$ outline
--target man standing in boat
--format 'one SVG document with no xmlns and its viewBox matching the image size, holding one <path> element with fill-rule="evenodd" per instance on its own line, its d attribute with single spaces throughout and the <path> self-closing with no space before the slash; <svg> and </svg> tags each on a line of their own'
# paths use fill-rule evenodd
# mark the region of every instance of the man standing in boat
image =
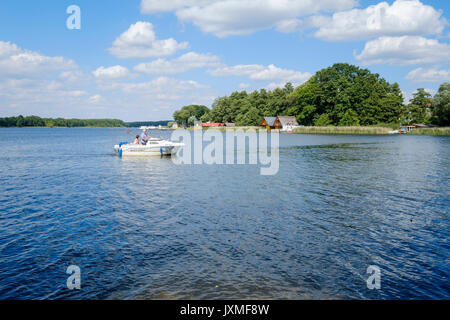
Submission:
<svg viewBox="0 0 450 320">
<path fill-rule="evenodd" d="M 141 134 L 139 139 L 139 143 L 142 145 L 146 145 L 148 141 L 151 137 L 152 136 L 148 135 L 147 136 L 146 129 L 143 129 L 143 130 Z"/>
</svg>

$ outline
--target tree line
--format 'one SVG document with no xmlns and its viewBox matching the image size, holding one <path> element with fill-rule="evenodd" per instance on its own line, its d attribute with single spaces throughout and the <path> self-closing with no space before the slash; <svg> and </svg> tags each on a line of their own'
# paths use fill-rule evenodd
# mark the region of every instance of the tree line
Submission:
<svg viewBox="0 0 450 320">
<path fill-rule="evenodd" d="M 10 117 L 0 118 L 0 127 L 126 127 L 126 123 L 121 120 L 115 119 L 74 119 L 52 118 L 41 118 L 37 116 L 25 116 L 20 115 L 16 117 Z"/>
<path fill-rule="evenodd" d="M 388 124 L 408 124 L 415 123 L 434 124 L 443 126 L 450 125 L 450 83 L 445 83 L 441 85 L 437 94 L 433 97 L 423 89 L 418 89 L 408 104 L 404 104 L 401 89 L 397 83 L 391 84 L 377 74 L 356 66 L 344 63 L 339 63 L 319 71 L 303 84 L 295 88 L 289 82 L 282 88 L 277 88 L 271 91 L 263 89 L 249 93 L 245 91 L 233 92 L 231 95 L 217 98 L 210 109 L 205 106 L 197 105 L 186 106 L 174 113 L 173 117 L 180 125 L 191 125 L 195 120 L 217 122 L 233 122 L 237 125 L 248 126 L 258 125 L 263 116 L 296 116 L 300 125 L 330 126 L 350 126 Z"/>
<path fill-rule="evenodd" d="M 160 121 L 146 121 L 130 122 L 126 122 L 126 126 L 129 127 L 133 127 L 150 126 L 160 126 L 158 125 L 164 126 L 168 126 L 169 122 L 173 121 L 171 120 L 162 120 Z"/>
</svg>

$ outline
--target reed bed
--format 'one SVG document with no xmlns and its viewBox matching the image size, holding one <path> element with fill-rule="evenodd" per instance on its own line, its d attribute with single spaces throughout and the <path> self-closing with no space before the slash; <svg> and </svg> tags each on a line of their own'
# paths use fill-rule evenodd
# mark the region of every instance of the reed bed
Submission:
<svg viewBox="0 0 450 320">
<path fill-rule="evenodd" d="M 446 136 L 450 136 L 450 127 L 439 127 L 437 128 L 417 128 L 412 130 L 409 134 L 416 135 L 427 135 Z"/>
<path fill-rule="evenodd" d="M 338 134 L 361 135 L 380 135 L 389 134 L 390 131 L 392 131 L 392 128 L 384 127 L 357 126 L 351 126 L 347 127 L 341 126 L 328 126 L 324 127 L 314 126 L 307 126 L 303 127 L 294 128 L 293 133 L 306 134 Z"/>
</svg>

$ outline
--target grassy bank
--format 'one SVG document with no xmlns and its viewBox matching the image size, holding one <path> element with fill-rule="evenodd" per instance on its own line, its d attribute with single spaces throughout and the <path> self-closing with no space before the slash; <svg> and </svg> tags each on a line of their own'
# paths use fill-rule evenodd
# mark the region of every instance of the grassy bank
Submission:
<svg viewBox="0 0 450 320">
<path fill-rule="evenodd" d="M 386 127 L 355 126 L 348 127 L 340 126 L 329 126 L 325 127 L 313 126 L 304 126 L 306 127 L 301 127 L 293 129 L 293 133 L 306 134 L 343 134 L 366 135 L 380 135 L 389 134 L 389 131 L 392 131 L 392 128 Z"/>
<path fill-rule="evenodd" d="M 438 128 L 422 128 L 414 129 L 408 134 L 417 135 L 429 135 L 446 136 L 450 136 L 450 127 L 440 127 Z"/>
</svg>

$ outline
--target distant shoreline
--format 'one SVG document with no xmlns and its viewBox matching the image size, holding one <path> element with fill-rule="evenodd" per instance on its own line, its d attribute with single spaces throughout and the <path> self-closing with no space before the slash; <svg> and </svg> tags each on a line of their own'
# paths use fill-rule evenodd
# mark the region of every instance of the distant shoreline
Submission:
<svg viewBox="0 0 450 320">
<path fill-rule="evenodd" d="M 310 127 L 302 127 L 296 128 L 291 132 L 285 132 L 281 131 L 280 133 L 301 134 L 333 135 L 398 135 L 391 132 L 393 128 L 379 127 L 370 127 L 366 126 L 358 127 L 340 127 L 336 126 L 324 127 L 316 127 L 312 126 Z M 438 127 L 436 128 L 423 128 L 415 129 L 406 135 L 421 135 L 444 136 L 450 136 L 450 127 Z M 140 130 L 140 127 L 96 127 L 92 126 L 88 127 L 44 127 L 31 126 L 27 127 L 0 127 L 0 129 L 131 129 Z M 247 126 L 242 127 L 236 126 L 238 127 L 231 127 L 227 128 L 221 127 L 195 128 L 186 128 L 186 130 L 192 131 L 201 129 L 202 131 L 211 130 L 224 132 L 229 131 L 245 131 L 249 129 L 253 129 L 258 132 L 261 130 L 265 130 L 264 128 Z M 172 130 L 181 130 L 184 128 L 162 128 L 164 129 L 157 128 L 149 130 L 159 130 L 163 131 Z"/>
<path fill-rule="evenodd" d="M 152 121 L 126 122 L 120 119 L 102 118 L 83 119 L 71 118 L 68 119 L 64 118 L 42 118 L 38 116 L 30 115 L 32 116 L 26 116 L 18 115 L 20 116 L 6 117 L 0 117 L 0 128 L 12 128 L 16 127 L 20 128 L 24 127 L 26 128 L 30 127 L 45 128 L 79 128 L 77 127 L 86 128 L 128 128 L 144 126 L 156 126 L 167 127 L 173 121 L 169 120 Z"/>
<path fill-rule="evenodd" d="M 393 129 L 389 127 L 365 126 L 329 126 L 325 127 L 313 126 L 305 126 L 303 127 L 298 127 L 292 130 L 292 132 L 280 131 L 280 133 L 301 134 L 335 135 L 396 135 L 399 133 L 392 133 Z M 414 129 L 407 135 L 423 135 L 446 136 L 450 136 L 450 127 L 437 127 L 433 128 L 422 128 Z M 197 128 L 191 127 L 186 129 L 191 131 L 198 130 L 212 130 L 224 132 L 229 131 L 235 131 L 239 130 L 244 131 L 249 129 L 253 129 L 257 131 L 265 130 L 265 128 L 254 126 L 237 126 L 235 127 L 219 127 Z"/>
</svg>

